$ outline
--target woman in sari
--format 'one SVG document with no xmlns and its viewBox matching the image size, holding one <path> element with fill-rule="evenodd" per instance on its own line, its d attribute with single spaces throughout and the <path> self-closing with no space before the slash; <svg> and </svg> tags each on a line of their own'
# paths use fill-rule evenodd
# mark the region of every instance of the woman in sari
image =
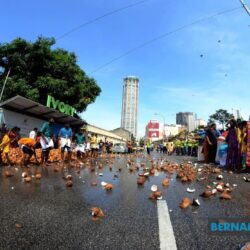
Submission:
<svg viewBox="0 0 250 250">
<path fill-rule="evenodd" d="M 246 161 L 247 145 L 247 123 L 245 120 L 238 125 L 238 139 L 240 148 L 241 160 L 241 164 L 243 169 L 247 168 L 246 167 Z"/>
<path fill-rule="evenodd" d="M 228 132 L 229 132 L 227 137 L 228 149 L 226 164 L 227 168 L 236 171 L 234 170 L 239 170 L 241 165 L 240 158 L 240 145 L 238 139 L 237 123 L 235 119 L 231 119 L 228 124 Z"/>
</svg>

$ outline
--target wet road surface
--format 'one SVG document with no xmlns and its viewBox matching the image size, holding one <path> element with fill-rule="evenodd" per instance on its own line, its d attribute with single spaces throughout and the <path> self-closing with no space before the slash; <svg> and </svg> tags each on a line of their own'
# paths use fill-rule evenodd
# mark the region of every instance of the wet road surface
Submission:
<svg viewBox="0 0 250 250">
<path fill-rule="evenodd" d="M 160 184 L 167 173 L 161 172 L 148 178 L 143 186 L 138 186 L 136 181 L 139 171 L 129 172 L 127 166 L 127 157 L 119 156 L 114 159 L 109 159 L 109 164 L 103 159 L 94 160 L 90 163 L 95 166 L 95 172 L 92 172 L 84 165 L 79 174 L 75 168 L 67 168 L 57 173 L 53 171 L 53 167 L 43 168 L 38 168 L 42 174 L 42 180 L 32 179 L 32 183 L 24 183 L 20 169 L 13 169 L 14 176 L 10 178 L 3 177 L 4 167 L 0 168 L 0 249 L 150 249 L 160 249 L 159 231 L 157 207 L 157 202 L 148 199 L 151 193 L 150 189 L 153 184 L 157 184 L 162 192 L 163 200 L 166 200 L 177 246 L 177 249 L 199 249 L 236 249 L 242 243 L 250 239 L 250 235 L 221 235 L 208 233 L 208 218 L 250 218 L 250 183 L 246 183 L 241 179 L 246 174 L 230 174 L 223 171 L 224 181 L 238 185 L 232 193 L 233 200 L 229 201 L 219 200 L 218 195 L 208 198 L 198 197 L 204 190 L 206 186 L 215 181 L 216 175 L 207 180 L 184 184 L 176 178 L 175 173 L 171 177 L 170 186 L 165 188 Z M 200 199 L 201 207 L 190 207 L 184 210 L 179 208 L 179 204 L 184 197 Z M 105 217 L 95 221 L 91 218 L 90 207 L 100 207 L 104 211 Z M 67 188 L 62 177 L 66 170 L 73 176 L 73 187 Z M 150 160 L 141 154 L 133 158 L 135 162 L 143 162 L 150 166 Z M 113 191 L 107 191 L 100 185 L 102 181 L 113 183 Z M 172 162 L 183 162 L 183 157 L 169 156 L 168 160 Z M 187 186 L 196 189 L 196 193 L 186 193 Z M 151 158 L 160 159 L 162 155 L 154 154 Z M 15 227 L 16 222 L 24 226 L 19 229 Z M 30 167 L 31 175 L 35 173 L 35 167 Z M 92 181 L 97 182 L 97 186 L 91 186 Z M 100 161 L 104 167 L 99 169 Z M 112 165 L 112 172 L 108 167 Z M 118 171 L 120 167 L 123 171 Z M 103 176 L 98 175 L 103 172 Z"/>
</svg>

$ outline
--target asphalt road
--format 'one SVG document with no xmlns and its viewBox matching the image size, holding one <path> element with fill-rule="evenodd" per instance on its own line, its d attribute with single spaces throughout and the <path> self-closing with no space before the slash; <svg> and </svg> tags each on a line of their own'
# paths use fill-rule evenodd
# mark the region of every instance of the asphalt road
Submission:
<svg viewBox="0 0 250 250">
<path fill-rule="evenodd" d="M 3 177 L 5 168 L 0 167 L 0 218 L 0 249 L 150 249 L 160 249 L 159 231 L 157 207 L 157 202 L 148 199 L 151 185 L 155 184 L 159 186 L 162 193 L 163 200 L 166 200 L 177 246 L 179 250 L 237 249 L 239 245 L 250 239 L 250 235 L 237 235 L 211 234 L 208 229 L 208 218 L 250 218 L 250 184 L 242 180 L 243 174 L 230 174 L 223 171 L 224 181 L 238 185 L 232 193 L 233 199 L 229 201 L 221 201 L 217 195 L 209 198 L 199 197 L 205 187 L 215 181 L 216 175 L 212 175 L 209 180 L 201 181 L 196 181 L 190 184 L 182 184 L 173 174 L 169 187 L 163 188 L 161 183 L 166 174 L 162 172 L 158 172 L 157 176 L 150 176 L 143 187 L 137 185 L 138 170 L 130 174 L 127 168 L 127 157 L 120 156 L 113 160 L 112 171 L 109 170 L 109 166 L 104 159 L 93 160 L 91 164 L 97 167 L 95 172 L 91 172 L 85 165 L 78 174 L 75 168 L 69 168 L 69 172 L 73 178 L 73 187 L 67 188 L 62 178 L 65 168 L 58 173 L 54 172 L 52 167 L 44 168 L 38 168 L 42 173 L 42 180 L 32 179 L 32 183 L 24 183 L 21 174 L 20 168 L 12 169 L 14 176 L 10 178 Z M 179 208 L 179 204 L 184 197 L 193 198 L 198 196 L 201 206 L 196 208 L 191 206 L 184 210 Z M 101 207 L 106 216 L 95 221 L 91 217 L 90 207 Z M 101 181 L 113 183 L 113 191 L 107 191 L 100 185 Z M 174 162 L 181 162 L 185 160 L 195 160 L 181 157 L 171 156 L 167 160 Z M 150 166 L 150 162 L 144 155 L 134 157 L 135 162 L 146 162 Z M 196 192 L 191 194 L 186 192 L 187 187 L 195 188 Z M 153 154 L 152 158 L 157 159 L 162 157 L 158 154 Z M 33 175 L 36 167 L 31 167 L 29 171 Z M 97 168 L 100 162 L 104 165 L 103 169 Z M 16 228 L 15 223 L 21 224 L 23 228 Z M 97 182 L 97 186 L 90 185 L 93 181 Z M 122 171 L 117 170 L 122 167 Z M 98 175 L 103 172 L 103 176 Z"/>
</svg>

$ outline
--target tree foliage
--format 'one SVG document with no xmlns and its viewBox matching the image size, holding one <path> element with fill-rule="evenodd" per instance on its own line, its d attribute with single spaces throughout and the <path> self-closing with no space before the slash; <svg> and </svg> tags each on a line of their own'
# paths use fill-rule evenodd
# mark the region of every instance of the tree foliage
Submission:
<svg viewBox="0 0 250 250">
<path fill-rule="evenodd" d="M 42 104 L 46 104 L 47 95 L 51 95 L 60 100 L 74 107 L 79 112 L 84 111 L 90 103 L 94 102 L 96 98 L 101 92 L 101 90 L 94 79 L 87 76 L 83 70 L 77 65 L 77 58 L 75 54 L 62 49 L 52 49 L 52 46 L 55 45 L 55 39 L 39 37 L 34 43 L 29 42 L 23 39 L 18 38 L 9 43 L 0 43 L 0 87 L 2 87 L 9 68 L 10 70 L 10 74 L 4 92 L 2 101 L 10 98 L 16 95 L 20 95 L 26 97 Z"/>
<path fill-rule="evenodd" d="M 217 111 L 213 114 L 209 116 L 209 121 L 207 122 L 212 123 L 217 122 L 221 124 L 223 127 L 224 129 L 224 126 L 228 121 L 232 115 L 231 114 L 226 111 L 228 110 L 220 109 L 219 110 L 215 110 Z"/>
</svg>

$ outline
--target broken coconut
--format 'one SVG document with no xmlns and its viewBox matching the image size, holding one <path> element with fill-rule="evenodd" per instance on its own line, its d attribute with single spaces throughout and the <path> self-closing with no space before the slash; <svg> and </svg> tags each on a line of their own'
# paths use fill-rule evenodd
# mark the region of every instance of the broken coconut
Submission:
<svg viewBox="0 0 250 250">
<path fill-rule="evenodd" d="M 104 216 L 104 214 L 101 208 L 96 207 L 92 207 L 91 210 L 91 215 L 95 218 L 105 217 Z"/>
<path fill-rule="evenodd" d="M 192 205 L 195 206 L 200 206 L 200 203 L 198 199 L 193 199 Z"/>
<path fill-rule="evenodd" d="M 250 178 L 244 177 L 243 178 L 245 182 L 250 182 Z"/>
<path fill-rule="evenodd" d="M 153 193 L 152 191 L 151 197 L 150 195 L 149 199 L 153 199 L 153 200 L 157 199 L 161 200 L 159 199 L 162 199 L 162 195 L 160 191 L 154 191 Z"/>
<path fill-rule="evenodd" d="M 103 187 L 104 187 L 109 183 L 107 183 L 103 181 L 101 183 L 102 188 Z"/>
<path fill-rule="evenodd" d="M 187 192 L 192 193 L 196 191 L 195 189 L 187 188 Z"/>
<path fill-rule="evenodd" d="M 66 187 L 72 187 L 73 186 L 73 182 L 71 180 L 67 180 L 66 183 Z"/>
<path fill-rule="evenodd" d="M 158 189 L 157 185 L 152 185 L 151 187 L 151 191 L 154 192 L 156 192 Z"/>
<path fill-rule="evenodd" d="M 216 186 L 217 191 L 222 192 L 223 192 L 223 189 L 222 184 L 221 186 L 220 184 Z"/>
<path fill-rule="evenodd" d="M 222 175 L 218 175 L 217 178 L 217 180 L 222 180 L 223 178 L 223 176 Z"/>
<path fill-rule="evenodd" d="M 29 175 L 25 172 L 23 172 L 22 175 L 23 178 L 27 177 Z"/>
<path fill-rule="evenodd" d="M 220 195 L 220 199 L 229 200 L 233 199 L 232 198 L 231 195 L 230 195 L 226 192 L 224 192 Z"/>
</svg>

